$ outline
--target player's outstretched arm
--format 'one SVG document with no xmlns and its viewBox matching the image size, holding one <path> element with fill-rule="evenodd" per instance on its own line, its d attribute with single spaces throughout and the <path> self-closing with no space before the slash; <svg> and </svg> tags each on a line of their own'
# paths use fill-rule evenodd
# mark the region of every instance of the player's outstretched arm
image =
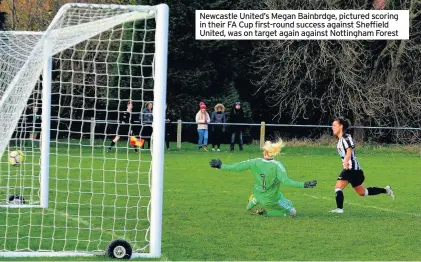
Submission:
<svg viewBox="0 0 421 262">
<path fill-rule="evenodd" d="M 299 182 L 289 178 L 284 168 L 279 166 L 277 175 L 279 180 L 281 183 L 282 184 L 290 187 L 305 188 L 312 188 L 316 186 L 317 185 L 317 181 L 315 180 L 304 182 Z"/>
<path fill-rule="evenodd" d="M 216 168 L 225 170 L 230 171 L 242 171 L 250 169 L 253 162 L 253 160 L 249 160 L 236 163 L 232 164 L 222 164 L 222 161 L 218 159 L 213 159 L 210 161 L 210 165 L 212 168 Z"/>
</svg>

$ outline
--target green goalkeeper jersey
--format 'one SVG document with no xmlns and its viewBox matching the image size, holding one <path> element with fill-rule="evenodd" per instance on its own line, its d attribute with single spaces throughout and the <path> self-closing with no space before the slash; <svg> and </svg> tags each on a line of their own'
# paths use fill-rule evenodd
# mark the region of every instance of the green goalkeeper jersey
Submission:
<svg viewBox="0 0 421 262">
<path fill-rule="evenodd" d="M 283 197 L 282 193 L 280 191 L 280 185 L 290 186 L 291 187 L 304 188 L 304 182 L 298 182 L 289 178 L 283 165 L 278 161 L 258 158 L 232 164 L 222 164 L 221 169 L 229 171 L 238 171 L 251 170 L 253 174 L 256 183 L 253 187 L 253 193 L 255 198 L 263 205 L 267 204 L 276 203 L 279 199 Z"/>
</svg>

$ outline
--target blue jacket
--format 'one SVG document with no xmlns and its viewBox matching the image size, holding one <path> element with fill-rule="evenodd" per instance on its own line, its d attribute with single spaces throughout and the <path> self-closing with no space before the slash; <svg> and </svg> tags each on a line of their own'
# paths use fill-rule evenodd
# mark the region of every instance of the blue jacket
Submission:
<svg viewBox="0 0 421 262">
<path fill-rule="evenodd" d="M 211 123 L 226 123 L 226 113 L 224 112 L 218 112 L 214 111 L 212 114 L 211 119 Z M 223 133 L 225 130 L 225 126 L 227 125 L 212 125 L 212 131 L 218 130 L 222 129 Z"/>
<path fill-rule="evenodd" d="M 139 115 L 139 120 L 142 122 L 143 119 L 143 123 L 152 123 L 153 121 L 153 110 L 149 110 L 148 108 L 144 108 L 142 111 L 142 114 Z"/>
</svg>

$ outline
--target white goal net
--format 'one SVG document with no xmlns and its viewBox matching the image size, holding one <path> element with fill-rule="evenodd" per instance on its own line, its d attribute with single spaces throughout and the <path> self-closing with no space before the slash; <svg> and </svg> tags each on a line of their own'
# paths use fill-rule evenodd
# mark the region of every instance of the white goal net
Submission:
<svg viewBox="0 0 421 262">
<path fill-rule="evenodd" d="M 113 240 L 123 239 L 130 243 L 135 255 L 152 257 L 161 256 L 162 188 L 168 23 L 168 9 L 167 5 L 151 6 L 131 6 L 76 4 L 67 4 L 61 8 L 45 32 L 0 32 L 0 249 L 1 255 L 77 255 L 103 253 L 108 243 Z M 21 159 L 9 158 L 10 153 L 16 151 L 24 155 Z"/>
</svg>

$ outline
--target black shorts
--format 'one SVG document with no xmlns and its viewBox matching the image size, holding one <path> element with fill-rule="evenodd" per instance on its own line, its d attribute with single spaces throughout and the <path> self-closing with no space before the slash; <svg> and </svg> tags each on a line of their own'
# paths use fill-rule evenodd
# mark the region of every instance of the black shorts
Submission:
<svg viewBox="0 0 421 262">
<path fill-rule="evenodd" d="M 342 170 L 337 180 L 345 180 L 349 182 L 352 186 L 352 187 L 356 187 L 364 183 L 365 178 L 364 174 L 362 170 Z"/>
</svg>

